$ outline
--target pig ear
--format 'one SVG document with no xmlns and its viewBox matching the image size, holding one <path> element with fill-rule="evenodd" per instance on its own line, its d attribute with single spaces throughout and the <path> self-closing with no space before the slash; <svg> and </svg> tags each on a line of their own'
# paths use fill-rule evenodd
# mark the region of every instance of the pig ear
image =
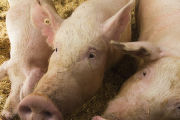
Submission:
<svg viewBox="0 0 180 120">
<path fill-rule="evenodd" d="M 156 60 L 164 56 L 164 54 L 161 49 L 157 46 L 149 42 L 140 42 L 142 41 L 134 42 L 121 42 L 111 41 L 110 43 L 114 46 L 119 50 L 124 53 L 129 54 L 134 56 L 143 58 L 146 61 L 151 61 Z"/>
<path fill-rule="evenodd" d="M 55 33 L 60 26 L 60 25 L 63 21 L 57 13 L 55 9 L 51 3 L 46 0 L 42 1 L 43 0 L 37 0 L 33 7 L 32 6 L 31 13 L 31 18 L 34 26 L 41 31 L 41 34 L 46 37 L 47 37 L 47 42 L 49 45 L 49 46 L 53 47 L 53 42 L 55 34 Z"/>
<path fill-rule="evenodd" d="M 103 33 L 106 38 L 110 40 L 112 39 L 115 40 L 119 40 L 121 35 L 125 30 L 130 22 L 131 18 L 131 12 L 132 8 L 135 3 L 135 1 L 134 0 L 130 0 L 129 3 L 128 3 L 113 16 L 107 20 L 105 22 L 103 25 Z"/>
</svg>

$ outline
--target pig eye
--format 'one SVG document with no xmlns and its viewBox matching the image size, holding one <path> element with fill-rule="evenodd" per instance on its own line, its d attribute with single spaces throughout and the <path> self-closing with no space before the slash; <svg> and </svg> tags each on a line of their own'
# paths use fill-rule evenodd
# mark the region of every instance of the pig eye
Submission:
<svg viewBox="0 0 180 120">
<path fill-rule="evenodd" d="M 150 69 L 144 69 L 141 73 L 141 75 L 139 76 L 143 77 L 147 77 L 150 73 Z"/>
<path fill-rule="evenodd" d="M 147 74 L 144 70 L 143 75 L 143 76 L 147 76 L 145 75 Z"/>
<path fill-rule="evenodd" d="M 95 58 L 96 55 L 94 53 L 90 53 L 88 58 L 91 59 Z"/>
<path fill-rule="evenodd" d="M 96 56 L 96 52 L 95 54 L 96 50 L 97 49 L 92 48 L 90 50 L 89 48 L 88 55 L 89 60 L 90 59 L 94 59 Z"/>
</svg>

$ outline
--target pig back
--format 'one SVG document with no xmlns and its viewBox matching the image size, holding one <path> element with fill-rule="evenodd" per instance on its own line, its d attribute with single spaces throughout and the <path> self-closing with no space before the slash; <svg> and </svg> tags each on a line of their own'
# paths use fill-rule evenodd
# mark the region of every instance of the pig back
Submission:
<svg viewBox="0 0 180 120">
<path fill-rule="evenodd" d="M 140 28 L 140 32 L 143 32 L 143 34 L 147 33 L 151 29 L 152 32 L 152 28 L 155 29 L 159 29 L 163 28 L 165 25 L 168 26 L 174 25 L 177 26 L 177 24 L 175 25 L 174 21 L 179 21 L 180 19 L 180 1 L 178 0 L 138 0 L 139 3 L 138 8 L 138 16 L 137 16 L 139 28 Z M 159 28 L 160 26 L 161 28 Z"/>
</svg>

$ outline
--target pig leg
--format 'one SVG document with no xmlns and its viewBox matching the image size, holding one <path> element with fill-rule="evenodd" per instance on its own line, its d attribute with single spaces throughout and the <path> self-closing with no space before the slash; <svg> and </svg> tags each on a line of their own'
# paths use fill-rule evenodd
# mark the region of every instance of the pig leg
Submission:
<svg viewBox="0 0 180 120">
<path fill-rule="evenodd" d="M 7 72 L 9 61 L 5 61 L 0 67 L 0 79 L 1 79 L 6 76 L 7 76 Z"/>
<path fill-rule="evenodd" d="M 2 118 L 6 119 L 7 120 L 11 120 L 17 113 L 17 106 L 20 101 L 20 96 L 19 98 L 20 94 L 19 95 L 20 91 L 20 90 L 23 83 L 20 81 L 12 81 L 11 86 L 11 91 L 5 103 L 3 110 L 1 114 Z"/>
<path fill-rule="evenodd" d="M 33 68 L 27 77 L 20 92 L 20 98 L 21 100 L 26 96 L 30 94 L 34 89 L 34 88 L 38 82 L 45 72 L 41 69 L 39 68 Z"/>
</svg>

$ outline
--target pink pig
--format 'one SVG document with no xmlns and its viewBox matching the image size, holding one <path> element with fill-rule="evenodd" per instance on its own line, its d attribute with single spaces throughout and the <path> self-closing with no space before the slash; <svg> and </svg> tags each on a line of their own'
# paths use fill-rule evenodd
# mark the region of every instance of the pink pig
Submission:
<svg viewBox="0 0 180 120">
<path fill-rule="evenodd" d="M 53 51 L 51 47 L 50 48 L 46 41 L 50 38 L 44 34 L 42 34 L 41 28 L 35 25 L 35 21 L 32 20 L 32 15 L 36 14 L 39 15 L 43 16 L 47 16 L 47 13 L 33 9 L 40 3 L 36 0 L 9 0 L 10 8 L 7 14 L 6 22 L 8 35 L 10 40 L 11 45 L 10 60 L 7 61 L 3 63 L 0 67 L 0 78 L 5 77 L 3 76 L 8 75 L 10 79 L 11 83 L 11 91 L 9 96 L 6 101 L 4 108 L 2 112 L 2 116 L 8 120 L 12 118 L 16 113 L 17 115 L 17 106 L 21 99 L 25 96 L 32 92 L 36 84 L 47 70 L 48 64 L 48 60 Z M 48 22 L 42 19 L 38 19 L 45 25 L 44 29 L 50 26 L 52 26 L 52 24 L 46 23 Z M 43 1 L 47 3 L 52 10 L 56 10 L 51 6 L 49 1 L 45 0 Z"/>
<path fill-rule="evenodd" d="M 115 99 L 110 102 L 102 117 L 98 116 L 94 117 L 93 120 L 180 120 L 180 0 L 139 0 L 138 20 L 140 31 L 140 37 L 138 42 L 122 43 L 113 42 L 114 45 L 121 51 L 141 57 L 145 60 L 144 65 L 140 70 L 125 83 L 118 94 Z"/>
<path fill-rule="evenodd" d="M 72 112 L 86 101 L 92 97 L 101 86 L 105 70 L 121 58 L 122 55 L 119 55 L 117 49 L 109 44 L 110 40 L 123 41 L 131 41 L 131 27 L 130 21 L 131 17 L 130 14 L 134 4 L 134 0 L 90 0 L 85 2 L 77 8 L 69 18 L 63 21 L 62 21 L 57 18 L 57 13 L 48 8 L 42 0 L 41 0 L 39 5 L 33 9 L 35 12 L 37 8 L 39 12 L 49 15 L 47 16 L 41 16 L 43 15 L 36 16 L 36 14 L 31 18 L 35 21 L 35 25 L 42 29 L 42 33 L 47 36 L 50 36 L 48 42 L 51 47 L 55 50 L 50 59 L 48 70 L 46 74 L 42 77 L 35 89 L 33 93 L 23 99 L 20 104 L 18 111 L 20 116 L 22 120 L 31 120 L 29 119 L 38 120 L 46 119 L 49 120 L 62 120 L 66 116 Z M 46 28 L 46 25 L 41 22 L 44 20 L 48 20 L 53 26 Z M 42 21 L 38 21 L 40 19 Z"/>
</svg>

